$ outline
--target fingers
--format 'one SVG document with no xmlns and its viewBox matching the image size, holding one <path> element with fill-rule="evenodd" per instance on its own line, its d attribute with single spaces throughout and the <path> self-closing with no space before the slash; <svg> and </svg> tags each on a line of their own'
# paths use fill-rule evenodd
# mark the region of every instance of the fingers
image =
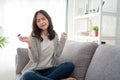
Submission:
<svg viewBox="0 0 120 80">
<path fill-rule="evenodd" d="M 22 36 L 19 36 L 19 40 L 21 41 L 22 40 Z"/>
<path fill-rule="evenodd" d="M 67 35 L 67 33 L 65 32 L 61 33 L 64 35 Z"/>
<path fill-rule="evenodd" d="M 25 42 L 29 42 L 29 38 L 28 37 L 24 37 L 20 36 L 19 39 L 20 41 Z"/>
<path fill-rule="evenodd" d="M 19 38 L 20 41 L 25 42 L 24 38 L 21 36 Z"/>
<path fill-rule="evenodd" d="M 63 32 L 61 36 L 66 39 L 67 37 L 67 33 L 65 32 Z"/>
</svg>

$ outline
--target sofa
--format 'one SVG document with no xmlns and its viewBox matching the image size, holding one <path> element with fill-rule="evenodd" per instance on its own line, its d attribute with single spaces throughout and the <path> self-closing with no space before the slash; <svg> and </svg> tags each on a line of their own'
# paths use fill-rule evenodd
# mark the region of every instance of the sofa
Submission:
<svg viewBox="0 0 120 80">
<path fill-rule="evenodd" d="M 115 45 L 117 46 L 107 44 L 103 44 L 99 45 L 97 43 L 93 42 L 80 42 L 69 40 L 67 40 L 63 51 L 61 56 L 57 59 L 57 63 L 58 65 L 64 62 L 69 61 L 73 62 L 75 64 L 75 68 L 73 74 L 71 76 L 75 77 L 78 80 L 120 80 L 120 46 Z M 22 70 L 28 62 L 29 60 L 29 58 L 27 54 L 28 52 L 27 48 L 17 48 L 15 63 L 16 63 L 16 80 L 20 80 L 21 72 Z"/>
</svg>

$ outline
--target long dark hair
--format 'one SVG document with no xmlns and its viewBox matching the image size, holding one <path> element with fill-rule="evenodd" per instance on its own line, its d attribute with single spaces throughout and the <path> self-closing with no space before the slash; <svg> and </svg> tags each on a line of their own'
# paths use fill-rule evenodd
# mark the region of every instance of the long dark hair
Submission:
<svg viewBox="0 0 120 80">
<path fill-rule="evenodd" d="M 37 22 L 36 17 L 38 13 L 41 13 L 42 14 L 48 19 L 49 25 L 47 29 L 47 30 L 49 34 L 48 36 L 49 40 L 53 40 L 55 36 L 56 32 L 54 31 L 52 22 L 51 18 L 47 12 L 43 10 L 40 10 L 36 12 L 33 19 L 32 28 L 31 36 L 34 37 L 38 38 L 39 39 L 41 40 L 39 41 L 43 41 L 43 38 L 41 37 L 42 31 L 37 25 Z"/>
</svg>

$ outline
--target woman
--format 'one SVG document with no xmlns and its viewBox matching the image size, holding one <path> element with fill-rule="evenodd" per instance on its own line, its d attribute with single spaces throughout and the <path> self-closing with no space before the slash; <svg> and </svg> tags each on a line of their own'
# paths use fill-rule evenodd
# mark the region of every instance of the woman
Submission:
<svg viewBox="0 0 120 80">
<path fill-rule="evenodd" d="M 68 35 L 64 32 L 62 33 L 60 41 L 58 40 L 58 36 L 54 29 L 53 30 L 53 26 L 51 18 L 47 12 L 43 10 L 40 10 L 36 12 L 33 19 L 32 30 L 31 35 L 30 37 L 26 37 L 20 36 L 19 39 L 20 41 L 25 42 L 28 44 L 29 50 L 28 57 L 29 55 L 30 60 L 28 64 L 25 67 L 22 72 L 22 80 L 58 80 L 62 79 L 65 80 L 76 80 L 75 78 L 69 77 L 72 73 L 74 69 L 74 67 L 73 63 L 70 62 L 66 62 L 59 65 L 56 65 L 56 58 L 60 56 L 64 47 L 66 40 L 66 36 Z"/>
</svg>

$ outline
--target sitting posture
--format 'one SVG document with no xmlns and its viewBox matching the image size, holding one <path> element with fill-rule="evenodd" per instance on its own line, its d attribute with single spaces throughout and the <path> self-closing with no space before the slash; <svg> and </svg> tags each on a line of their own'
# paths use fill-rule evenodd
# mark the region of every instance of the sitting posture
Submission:
<svg viewBox="0 0 120 80">
<path fill-rule="evenodd" d="M 60 41 L 59 42 L 58 36 L 54 29 L 53 30 L 53 26 L 51 18 L 47 12 L 43 10 L 40 10 L 36 12 L 33 19 L 32 27 L 32 31 L 30 37 L 19 36 L 19 40 L 28 44 L 28 48 L 29 52 L 28 55 L 30 59 L 29 63 L 26 65 L 22 71 L 22 75 L 21 79 L 24 80 L 77 80 L 74 78 L 69 76 L 72 74 L 72 73 L 74 69 L 74 64 L 71 62 L 65 62 L 59 65 L 56 65 L 56 58 L 60 56 L 63 50 L 66 40 L 67 33 L 64 32 L 62 33 Z"/>
</svg>

